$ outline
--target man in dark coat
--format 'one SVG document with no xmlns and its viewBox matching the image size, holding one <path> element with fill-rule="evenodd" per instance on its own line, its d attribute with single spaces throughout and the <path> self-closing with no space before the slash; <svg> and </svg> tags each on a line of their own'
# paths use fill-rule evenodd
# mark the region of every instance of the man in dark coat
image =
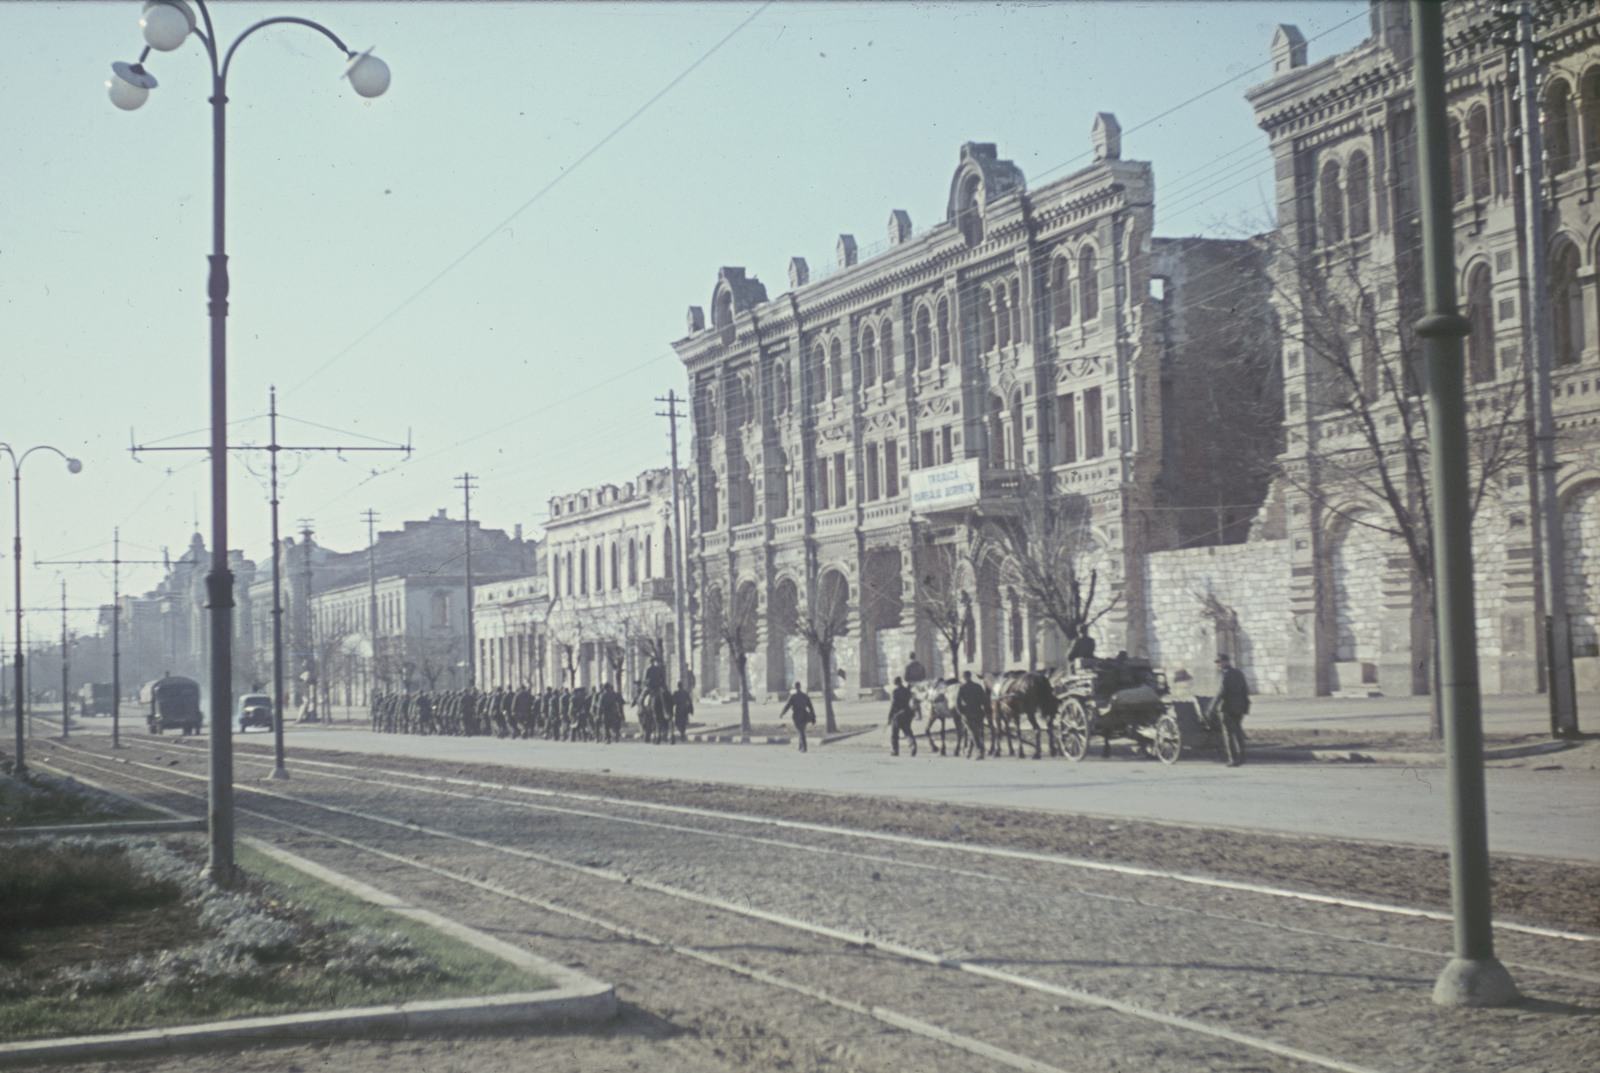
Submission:
<svg viewBox="0 0 1600 1073">
<path fill-rule="evenodd" d="M 672 697 L 672 712 L 677 739 L 687 741 L 687 728 L 694 709 L 692 696 L 685 682 L 680 680 L 677 688 Z M 669 743 L 675 740 L 669 734 Z"/>
<path fill-rule="evenodd" d="M 798 738 L 798 747 L 801 752 L 807 752 L 806 727 L 816 721 L 814 707 L 808 695 L 803 690 L 801 683 L 797 681 L 780 714 L 780 721 L 786 713 L 791 716 Z"/>
<path fill-rule="evenodd" d="M 1217 696 L 1212 705 L 1213 714 L 1221 716 L 1225 752 L 1229 766 L 1235 767 L 1244 763 L 1244 741 L 1241 724 L 1250 707 L 1248 684 L 1243 672 L 1232 664 L 1228 654 L 1219 654 L 1215 662 L 1221 675 Z"/>
<path fill-rule="evenodd" d="M 891 726 L 891 755 L 899 756 L 899 739 L 903 735 L 908 739 L 912 757 L 917 754 L 917 745 L 912 723 L 915 712 L 911 690 L 906 686 L 901 678 L 896 677 L 894 690 L 891 696 L 889 719 Z"/>
<path fill-rule="evenodd" d="M 956 701 L 957 714 L 966 722 L 969 737 L 976 747 L 975 755 L 979 760 L 985 756 L 983 734 L 989 708 L 989 696 L 983 685 L 973 680 L 972 674 L 969 670 L 963 672 L 963 682 L 958 691 Z"/>
</svg>

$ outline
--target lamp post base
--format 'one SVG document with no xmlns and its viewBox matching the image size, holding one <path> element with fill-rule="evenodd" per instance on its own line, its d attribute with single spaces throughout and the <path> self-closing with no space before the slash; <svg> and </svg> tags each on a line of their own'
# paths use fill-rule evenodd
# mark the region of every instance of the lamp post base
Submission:
<svg viewBox="0 0 1600 1073">
<path fill-rule="evenodd" d="M 1479 960 L 1453 958 L 1437 978 L 1432 997 L 1435 1005 L 1463 1007 L 1502 1007 L 1516 1005 L 1522 1002 L 1523 998 L 1510 975 L 1497 958 Z"/>
<path fill-rule="evenodd" d="M 268 776 L 264 777 L 268 780 L 290 780 L 290 775 L 285 766 L 279 763 Z"/>
</svg>

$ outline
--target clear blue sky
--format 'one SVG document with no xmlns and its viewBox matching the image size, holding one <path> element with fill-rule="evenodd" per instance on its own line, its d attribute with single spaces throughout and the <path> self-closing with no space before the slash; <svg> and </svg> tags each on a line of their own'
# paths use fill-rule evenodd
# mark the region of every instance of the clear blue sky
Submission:
<svg viewBox="0 0 1600 1073">
<path fill-rule="evenodd" d="M 742 265 L 780 294 L 790 255 L 829 266 L 838 233 L 855 233 L 865 254 L 881 244 L 890 209 L 907 209 L 918 231 L 939 221 L 961 142 L 991 140 L 1037 185 L 1083 163 L 1095 111 L 1114 111 L 1125 129 L 1124 156 L 1154 161 L 1160 234 L 1233 233 L 1262 224 L 1270 201 L 1270 162 L 1242 92 L 1264 78 L 1273 26 L 1293 22 L 1310 38 L 1313 61 L 1362 40 L 1366 2 L 968 4 L 773 4 L 576 171 L 504 226 L 497 226 L 760 7 L 756 4 L 214 3 L 224 42 L 260 17 L 292 13 L 320 19 L 355 47 L 375 46 L 395 72 L 388 95 L 364 102 L 338 78 L 344 61 L 321 36 L 293 27 L 264 30 L 240 48 L 229 88 L 230 409 L 238 419 L 263 414 L 272 382 L 284 413 L 355 434 L 416 443 L 415 457 L 307 455 L 284 491 L 283 518 L 313 517 L 321 541 L 343 549 L 365 545 L 361 510 L 377 508 L 387 526 L 461 504 L 452 477 L 469 469 L 481 478 L 473 514 L 494 527 L 538 529 L 548 495 L 665 464 L 666 436 L 650 397 L 685 383 L 668 343 L 683 333 L 685 307 L 708 302 L 718 265 Z M 55 601 L 58 567 L 33 567 L 34 558 L 109 555 L 112 526 L 121 524 L 127 558 L 180 552 L 209 509 L 204 453 L 129 458 L 130 428 L 143 442 L 195 430 L 184 442 L 203 442 L 208 386 L 204 259 L 210 244 L 210 146 L 206 67 L 198 41 L 148 61 L 161 84 L 141 111 L 117 112 L 102 89 L 112 60 L 137 58 L 139 2 L 0 4 L 0 39 L 10 41 L 0 143 L 0 441 L 56 444 L 85 461 L 78 477 L 36 454 L 24 474 L 26 604 Z M 268 554 L 266 493 L 241 461 L 232 465 L 232 542 L 258 561 Z M 74 604 L 109 600 L 109 570 L 65 570 Z M 337 435 L 286 421 L 281 439 L 326 442 Z M 1152 124 L 1138 124 L 1231 77 L 1238 80 Z M 125 590 L 147 589 L 160 570 L 127 568 Z M 264 420 L 238 424 L 234 440 L 265 440 Z"/>
</svg>

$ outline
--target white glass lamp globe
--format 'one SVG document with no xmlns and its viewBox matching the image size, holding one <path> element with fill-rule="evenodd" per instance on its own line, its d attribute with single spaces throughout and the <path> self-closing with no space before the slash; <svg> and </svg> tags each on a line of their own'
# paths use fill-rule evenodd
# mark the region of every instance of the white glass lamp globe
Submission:
<svg viewBox="0 0 1600 1073">
<path fill-rule="evenodd" d="M 113 76 L 105 82 L 111 102 L 121 110 L 130 111 L 138 109 L 147 100 L 150 90 L 157 86 L 156 79 L 138 64 L 129 64 L 121 61 L 113 63 Z"/>
<path fill-rule="evenodd" d="M 67 467 L 70 474 L 76 474 L 82 471 L 83 465 L 79 459 L 73 457 L 67 459 Z"/>
<path fill-rule="evenodd" d="M 344 73 L 357 93 L 366 98 L 374 98 L 383 94 L 390 86 L 391 74 L 388 65 L 369 50 L 352 56 Z"/>
<path fill-rule="evenodd" d="M 194 16 L 187 3 L 182 0 L 147 0 L 140 23 L 145 40 L 152 48 L 162 51 L 170 51 L 180 47 L 195 26 Z"/>
</svg>

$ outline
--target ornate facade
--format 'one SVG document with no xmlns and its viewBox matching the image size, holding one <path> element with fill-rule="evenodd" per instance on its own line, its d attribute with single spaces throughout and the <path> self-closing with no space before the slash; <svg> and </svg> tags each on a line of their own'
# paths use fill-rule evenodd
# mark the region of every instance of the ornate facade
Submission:
<svg viewBox="0 0 1600 1073">
<path fill-rule="evenodd" d="M 1104 112 L 1092 124 L 1093 163 L 1030 192 L 1020 170 L 988 144 L 962 145 L 942 222 L 917 234 L 904 210 L 890 213 L 884 251 L 864 261 L 852 235 L 838 237 L 836 271 L 814 280 L 803 258 L 790 260 L 789 291 L 774 298 L 740 267 L 720 269 L 709 309 L 690 308 L 687 335 L 674 344 L 691 381 L 698 528 L 691 539 L 700 688 L 730 687 L 730 643 L 745 644 L 752 693 L 777 695 L 796 679 L 820 685 L 820 657 L 793 629 L 821 601 L 842 600 L 846 622 L 835 660 L 849 694 L 873 695 L 916 653 L 936 671 L 947 661 L 916 606 L 931 564 L 962 540 L 970 509 L 1003 504 L 1037 476 L 1089 505 L 1101 583 L 1119 602 L 1099 628 L 1103 645 L 1144 649 L 1144 601 L 1135 556 L 1177 542 L 1185 512 L 1215 500 L 1216 464 L 1187 480 L 1175 479 L 1185 450 L 1204 451 L 1204 427 L 1180 419 L 1184 387 L 1206 370 L 1185 354 L 1220 354 L 1224 322 L 1189 299 L 1188 277 L 1218 272 L 1194 266 L 1227 254 L 1230 289 L 1250 285 L 1266 301 L 1261 252 L 1252 242 L 1153 239 L 1155 185 L 1151 164 L 1123 159 L 1118 121 Z M 968 658 L 986 672 L 1058 660 L 1061 643 L 987 567 L 950 580 L 970 597 L 975 633 Z M 959 509 L 945 509 L 938 487 L 972 485 Z M 749 614 L 750 630 L 729 629 L 730 616 Z"/>
</svg>

